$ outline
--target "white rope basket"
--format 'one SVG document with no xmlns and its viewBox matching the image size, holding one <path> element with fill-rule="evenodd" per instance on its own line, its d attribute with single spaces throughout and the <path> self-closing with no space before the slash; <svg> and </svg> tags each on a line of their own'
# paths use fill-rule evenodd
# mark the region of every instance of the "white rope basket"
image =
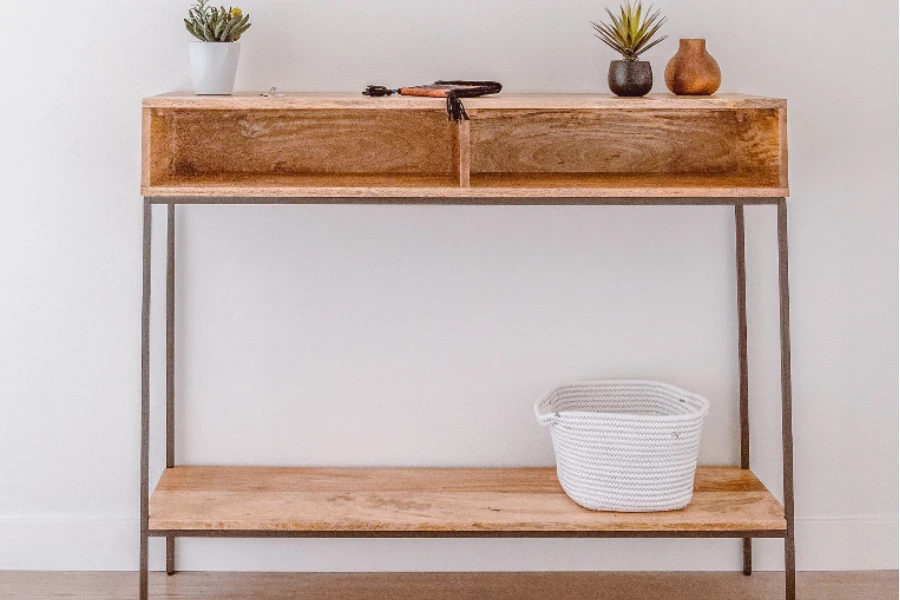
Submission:
<svg viewBox="0 0 900 600">
<path fill-rule="evenodd" d="M 570 383 L 551 390 L 535 403 L 535 413 L 540 424 L 550 426 L 557 462 L 558 479 L 565 493 L 579 505 L 593 510 L 627 512 L 646 512 L 682 509 L 691 502 L 703 419 L 709 412 L 709 403 L 705 398 L 666 384 L 649 381 L 621 380 Z"/>
</svg>

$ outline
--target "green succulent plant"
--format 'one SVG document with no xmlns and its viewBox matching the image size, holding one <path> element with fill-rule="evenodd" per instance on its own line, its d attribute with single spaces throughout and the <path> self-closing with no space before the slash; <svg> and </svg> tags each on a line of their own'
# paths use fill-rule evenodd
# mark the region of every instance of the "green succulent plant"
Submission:
<svg viewBox="0 0 900 600">
<path fill-rule="evenodd" d="M 666 35 L 654 40 L 654 36 L 665 22 L 665 17 L 661 18 L 659 9 L 651 13 L 653 5 L 645 13 L 640 0 L 632 6 L 631 0 L 627 0 L 619 8 L 619 16 L 615 15 L 610 9 L 605 9 L 612 23 L 591 23 L 596 32 L 596 37 L 623 56 L 624 60 L 637 60 L 639 56 L 668 37 Z"/>
<path fill-rule="evenodd" d="M 240 39 L 241 35 L 250 27 L 249 14 L 244 14 L 240 8 L 234 7 L 227 10 L 222 6 L 218 8 L 208 5 L 209 0 L 196 0 L 195 5 L 190 8 L 188 18 L 183 19 L 187 30 L 197 39 L 204 42 L 234 42 Z"/>
</svg>

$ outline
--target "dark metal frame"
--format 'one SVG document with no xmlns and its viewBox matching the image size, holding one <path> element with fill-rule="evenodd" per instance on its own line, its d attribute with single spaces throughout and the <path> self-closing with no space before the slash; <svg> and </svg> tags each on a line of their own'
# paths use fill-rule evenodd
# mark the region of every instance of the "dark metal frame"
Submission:
<svg viewBox="0 0 900 600">
<path fill-rule="evenodd" d="M 166 468 L 175 466 L 175 211 L 178 204 L 328 204 L 373 203 L 369 198 L 221 198 L 191 197 L 163 199 L 146 197 L 144 201 L 143 226 L 143 293 L 142 297 L 140 513 L 139 600 L 148 600 L 148 537 L 153 536 L 166 538 L 166 572 L 171 575 L 175 572 L 175 539 L 179 537 L 240 538 L 558 538 L 738 538 L 742 540 L 744 575 L 752 573 L 752 538 L 783 538 L 785 542 L 785 599 L 796 599 L 795 570 L 791 357 L 790 346 L 787 205 L 785 198 L 566 198 L 559 199 L 491 198 L 392 198 L 378 199 L 377 203 L 404 204 L 526 205 L 539 204 L 570 205 L 734 205 L 735 217 L 741 468 L 750 469 L 749 388 L 747 337 L 744 205 L 775 205 L 777 209 L 778 275 L 779 282 L 784 507 L 786 531 L 630 532 L 368 532 L 333 532 L 213 531 L 149 530 L 149 508 L 150 316 L 152 205 L 167 204 L 166 343 Z"/>
</svg>

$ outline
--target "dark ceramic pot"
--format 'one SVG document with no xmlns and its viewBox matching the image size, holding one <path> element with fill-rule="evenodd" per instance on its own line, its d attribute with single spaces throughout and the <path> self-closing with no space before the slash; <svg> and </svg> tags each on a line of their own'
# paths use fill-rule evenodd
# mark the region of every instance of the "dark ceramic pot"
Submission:
<svg viewBox="0 0 900 600">
<path fill-rule="evenodd" d="M 653 80 L 650 62 L 634 60 L 611 60 L 608 76 L 608 84 L 612 92 L 619 96 L 639 97 L 647 94 L 652 88 Z"/>
</svg>

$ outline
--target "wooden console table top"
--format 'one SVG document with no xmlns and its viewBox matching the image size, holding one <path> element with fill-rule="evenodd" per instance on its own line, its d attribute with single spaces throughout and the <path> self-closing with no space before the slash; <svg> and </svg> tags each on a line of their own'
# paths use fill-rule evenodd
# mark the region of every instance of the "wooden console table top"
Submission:
<svg viewBox="0 0 900 600">
<path fill-rule="evenodd" d="M 213 97 L 171 92 L 143 100 L 143 163 L 142 194 L 148 197 L 303 198 L 312 203 L 321 201 L 462 203 L 549 204 L 605 198 L 775 198 L 788 196 L 786 100 L 739 94 L 692 97 L 656 94 L 641 98 L 622 98 L 606 94 L 501 94 L 464 100 L 471 121 L 448 122 L 442 100 L 404 96 L 372 98 L 356 93 L 294 93 L 265 97 L 255 92 Z"/>
</svg>

